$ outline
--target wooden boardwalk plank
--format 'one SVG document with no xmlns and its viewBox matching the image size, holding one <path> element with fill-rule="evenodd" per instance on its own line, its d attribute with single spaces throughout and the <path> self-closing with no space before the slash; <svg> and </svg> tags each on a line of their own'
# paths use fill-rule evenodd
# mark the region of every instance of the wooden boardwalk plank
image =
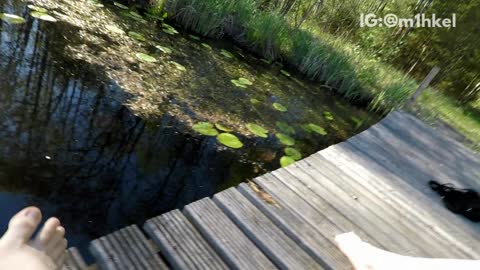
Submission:
<svg viewBox="0 0 480 270">
<path fill-rule="evenodd" d="M 144 229 L 160 248 L 162 253 L 174 269 L 229 269 L 226 265 L 215 252 L 201 236 L 200 234 L 182 213 L 178 210 L 175 210 L 149 220 L 144 224 Z"/>
<path fill-rule="evenodd" d="M 140 270 L 169 269 L 156 253 L 151 244 L 136 225 L 132 225 L 113 233 L 95 240 L 91 242 L 90 250 L 98 262 L 101 269 L 111 270 L 118 269 L 136 269 Z"/>
<path fill-rule="evenodd" d="M 471 236 L 458 234 L 443 224 L 444 217 L 438 215 L 432 214 L 432 204 L 428 205 L 418 200 L 415 196 L 416 190 L 393 188 L 389 183 L 390 176 L 386 179 L 380 175 L 374 174 L 357 163 L 355 159 L 357 156 L 348 155 L 349 151 L 343 147 L 346 143 L 323 151 L 320 155 L 335 163 L 336 167 L 348 174 L 361 185 L 365 186 L 366 190 L 377 196 L 385 205 L 389 205 L 396 210 L 397 215 L 409 221 L 407 225 L 419 231 L 416 235 L 420 242 L 436 249 L 443 249 L 442 257 L 471 258 L 478 256 L 478 251 L 480 248 L 480 242 L 472 239 Z M 453 216 L 445 209 L 438 209 L 451 217 L 447 220 L 457 219 Z M 459 243 L 458 239 L 464 240 Z"/>
<path fill-rule="evenodd" d="M 220 209 L 211 199 L 205 198 L 184 207 L 184 213 L 200 232 L 207 241 L 217 252 L 231 269 L 277 269 L 272 263 L 255 245 Z"/>
<path fill-rule="evenodd" d="M 65 256 L 65 261 L 62 270 L 83 270 L 87 268 L 87 265 L 77 249 L 73 247 L 68 249 Z"/>
<path fill-rule="evenodd" d="M 213 199 L 217 204 L 234 222 L 272 261 L 279 269 L 324 269 L 298 245 L 284 233 L 267 217 L 246 198 L 238 191 L 234 188 L 230 188 L 215 195 Z"/>
<path fill-rule="evenodd" d="M 282 202 L 268 203 L 263 199 L 246 184 L 242 183 L 237 189 L 266 215 L 280 228 L 306 251 L 311 256 L 318 262 L 323 265 L 327 265 L 328 269 L 351 270 L 353 268 L 346 256 L 343 255 L 334 244 L 332 239 L 328 239 L 297 214 L 289 209 Z"/>
</svg>

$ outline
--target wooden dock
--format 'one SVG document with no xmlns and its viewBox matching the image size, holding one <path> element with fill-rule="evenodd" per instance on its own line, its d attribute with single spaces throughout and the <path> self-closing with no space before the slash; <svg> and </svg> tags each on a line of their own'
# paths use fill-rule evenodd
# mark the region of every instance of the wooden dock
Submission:
<svg viewBox="0 0 480 270">
<path fill-rule="evenodd" d="M 288 167 L 277 170 L 257 178 L 250 184 L 242 184 L 191 204 L 185 207 L 148 220 L 142 228 L 133 225 L 91 242 L 91 251 L 97 262 L 95 267 L 102 269 L 344 269 L 353 269 L 347 259 L 336 247 L 333 240 L 336 234 L 353 231 L 372 244 L 400 254 L 429 257 L 480 259 L 480 223 L 471 222 L 446 210 L 437 194 L 432 192 L 426 183 L 432 179 L 480 190 L 480 157 L 467 148 L 406 113 L 394 112 L 370 129 L 346 141 L 323 150 Z M 70 249 L 65 269 L 87 269 L 86 265 L 75 249 Z"/>
</svg>

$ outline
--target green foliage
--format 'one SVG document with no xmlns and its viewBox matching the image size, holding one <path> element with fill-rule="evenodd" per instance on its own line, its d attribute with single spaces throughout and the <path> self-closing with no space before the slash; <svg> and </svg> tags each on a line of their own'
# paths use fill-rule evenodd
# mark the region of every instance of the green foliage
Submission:
<svg viewBox="0 0 480 270">
<path fill-rule="evenodd" d="M 193 125 L 193 130 L 203 135 L 210 136 L 214 136 L 218 135 L 218 131 L 214 128 L 212 124 L 207 122 L 200 122 L 198 123 Z"/>
<path fill-rule="evenodd" d="M 280 163 L 281 167 L 286 167 L 294 163 L 295 163 L 295 161 L 292 157 L 288 156 L 284 156 L 280 158 Z"/>
<path fill-rule="evenodd" d="M 291 137 L 285 134 L 279 133 L 277 133 L 276 136 L 277 138 L 280 142 L 281 143 L 287 146 L 291 146 L 295 145 L 295 140 Z"/>
<path fill-rule="evenodd" d="M 267 130 L 263 127 L 259 125 L 251 123 L 250 123 L 246 125 L 247 129 L 255 135 L 259 137 L 266 138 L 268 137 L 268 130 Z"/>
<path fill-rule="evenodd" d="M 285 154 L 290 157 L 296 161 L 296 160 L 300 160 L 302 158 L 302 154 L 297 149 L 290 147 L 286 147 L 284 150 Z"/>
<path fill-rule="evenodd" d="M 236 149 L 243 147 L 243 143 L 234 135 L 229 133 L 222 133 L 217 136 L 217 140 L 222 144 L 228 147 Z"/>
</svg>

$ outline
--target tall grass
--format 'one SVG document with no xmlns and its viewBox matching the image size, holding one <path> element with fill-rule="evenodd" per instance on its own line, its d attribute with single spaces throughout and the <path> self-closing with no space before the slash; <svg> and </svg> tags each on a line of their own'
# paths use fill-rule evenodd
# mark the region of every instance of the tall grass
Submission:
<svg viewBox="0 0 480 270">
<path fill-rule="evenodd" d="M 167 0 L 165 8 L 171 18 L 184 27 L 201 35 L 216 38 L 228 37 L 233 39 L 241 45 L 269 60 L 280 60 L 294 67 L 301 73 L 311 79 L 330 85 L 348 98 L 355 99 L 368 100 L 372 110 L 389 111 L 401 106 L 415 88 L 415 81 L 406 78 L 399 72 L 372 59 L 344 40 L 327 34 L 293 27 L 287 20 L 275 13 L 262 11 L 257 8 L 255 0 Z"/>
</svg>

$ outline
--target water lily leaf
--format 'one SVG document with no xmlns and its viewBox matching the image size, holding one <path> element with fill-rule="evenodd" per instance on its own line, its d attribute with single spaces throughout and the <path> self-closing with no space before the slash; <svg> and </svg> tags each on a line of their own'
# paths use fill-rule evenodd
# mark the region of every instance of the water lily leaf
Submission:
<svg viewBox="0 0 480 270">
<path fill-rule="evenodd" d="M 142 41 L 146 41 L 146 39 L 141 33 L 130 31 L 129 33 L 128 31 L 128 36 L 129 36 L 137 40 Z"/>
<path fill-rule="evenodd" d="M 253 85 L 253 83 L 249 80 L 245 78 L 240 77 L 238 80 L 241 84 L 248 85 Z"/>
<path fill-rule="evenodd" d="M 114 1 L 113 4 L 114 5 L 119 8 L 122 9 L 127 10 L 130 8 L 120 3 Z"/>
<path fill-rule="evenodd" d="M 283 156 L 282 158 L 281 156 L 280 163 L 281 167 L 286 167 L 296 162 L 295 161 L 292 157 L 287 156 Z"/>
<path fill-rule="evenodd" d="M 285 134 L 279 133 L 277 133 L 276 136 L 279 141 L 283 144 L 288 146 L 292 146 L 295 145 L 295 140 L 291 137 Z"/>
<path fill-rule="evenodd" d="M 261 126 L 253 123 L 248 123 L 246 126 L 248 130 L 254 134 L 255 135 L 259 137 L 266 138 L 268 137 L 268 130 L 267 130 Z"/>
<path fill-rule="evenodd" d="M 205 43 L 201 43 L 202 46 L 206 48 L 211 50 L 212 48 L 209 44 Z"/>
<path fill-rule="evenodd" d="M 273 103 L 273 108 L 281 112 L 285 112 L 288 111 L 286 107 L 279 103 Z"/>
<path fill-rule="evenodd" d="M 43 12 L 33 11 L 29 13 L 31 16 L 44 21 L 53 22 L 57 22 L 57 19 L 48 14 Z"/>
<path fill-rule="evenodd" d="M 192 127 L 195 131 L 203 135 L 210 136 L 214 136 L 218 135 L 218 131 L 214 128 L 212 124 L 207 122 L 199 122 Z"/>
<path fill-rule="evenodd" d="M 221 124 L 217 123 L 216 122 L 215 126 L 217 129 L 225 132 L 232 132 L 233 130 Z"/>
<path fill-rule="evenodd" d="M 0 13 L 0 19 L 10 24 L 21 24 L 25 23 L 26 20 L 22 17 L 12 14 L 4 13 Z"/>
<path fill-rule="evenodd" d="M 189 34 L 189 36 L 191 39 L 199 41 L 201 39 L 197 36 Z"/>
<path fill-rule="evenodd" d="M 279 71 L 284 75 L 284 76 L 289 77 L 292 75 L 288 72 L 282 69 L 282 70 Z"/>
<path fill-rule="evenodd" d="M 174 51 L 173 50 L 167 47 L 161 46 L 162 45 L 157 45 L 154 47 L 166 54 L 170 54 Z"/>
<path fill-rule="evenodd" d="M 162 31 L 168 34 L 173 35 L 180 33 L 173 27 L 172 26 L 165 23 L 163 23 L 162 26 Z"/>
<path fill-rule="evenodd" d="M 256 105 L 261 103 L 261 101 L 255 98 L 251 98 L 250 101 L 253 105 Z"/>
<path fill-rule="evenodd" d="M 321 135 L 327 135 L 327 131 L 323 128 L 315 124 L 310 123 L 310 124 L 307 125 L 310 130 L 317 133 Z"/>
<path fill-rule="evenodd" d="M 240 80 L 231 80 L 232 83 L 236 86 L 242 88 L 247 88 L 247 86 L 239 81 Z"/>
<path fill-rule="evenodd" d="M 118 34 L 124 34 L 125 32 L 125 31 L 118 27 L 113 25 L 106 25 L 105 28 L 111 32 Z"/>
<path fill-rule="evenodd" d="M 175 67 L 177 70 L 181 71 L 185 71 L 187 70 L 186 67 L 185 67 L 182 65 L 174 61 L 170 61 L 170 63 L 172 63 Z"/>
<path fill-rule="evenodd" d="M 48 11 L 47 9 L 33 5 L 27 5 L 27 7 L 31 10 L 43 13 L 47 13 Z"/>
<path fill-rule="evenodd" d="M 220 55 L 221 54 L 226 57 L 229 58 L 234 58 L 234 55 L 230 52 L 224 49 L 221 49 L 220 51 Z"/>
<path fill-rule="evenodd" d="M 277 127 L 283 132 L 287 134 L 291 134 L 291 135 L 295 134 L 295 129 L 293 127 L 286 123 L 282 121 L 277 121 L 276 124 Z"/>
<path fill-rule="evenodd" d="M 296 160 L 300 160 L 302 158 L 302 154 L 296 149 L 291 147 L 288 147 L 284 149 L 285 154 L 290 157 L 296 161 Z"/>
<path fill-rule="evenodd" d="M 229 133 L 222 133 L 217 136 L 217 140 L 222 144 L 228 147 L 236 149 L 243 147 L 243 143 L 234 135 Z"/>
<path fill-rule="evenodd" d="M 330 121 L 333 121 L 334 119 L 333 115 L 330 113 L 332 112 L 326 111 L 324 112 L 323 113 L 323 114 L 325 118 L 326 119 Z"/>
<path fill-rule="evenodd" d="M 158 62 L 157 61 L 155 57 L 154 59 L 154 57 L 147 54 L 141 53 L 136 53 L 136 57 L 141 60 L 145 62 L 152 63 Z"/>
</svg>

